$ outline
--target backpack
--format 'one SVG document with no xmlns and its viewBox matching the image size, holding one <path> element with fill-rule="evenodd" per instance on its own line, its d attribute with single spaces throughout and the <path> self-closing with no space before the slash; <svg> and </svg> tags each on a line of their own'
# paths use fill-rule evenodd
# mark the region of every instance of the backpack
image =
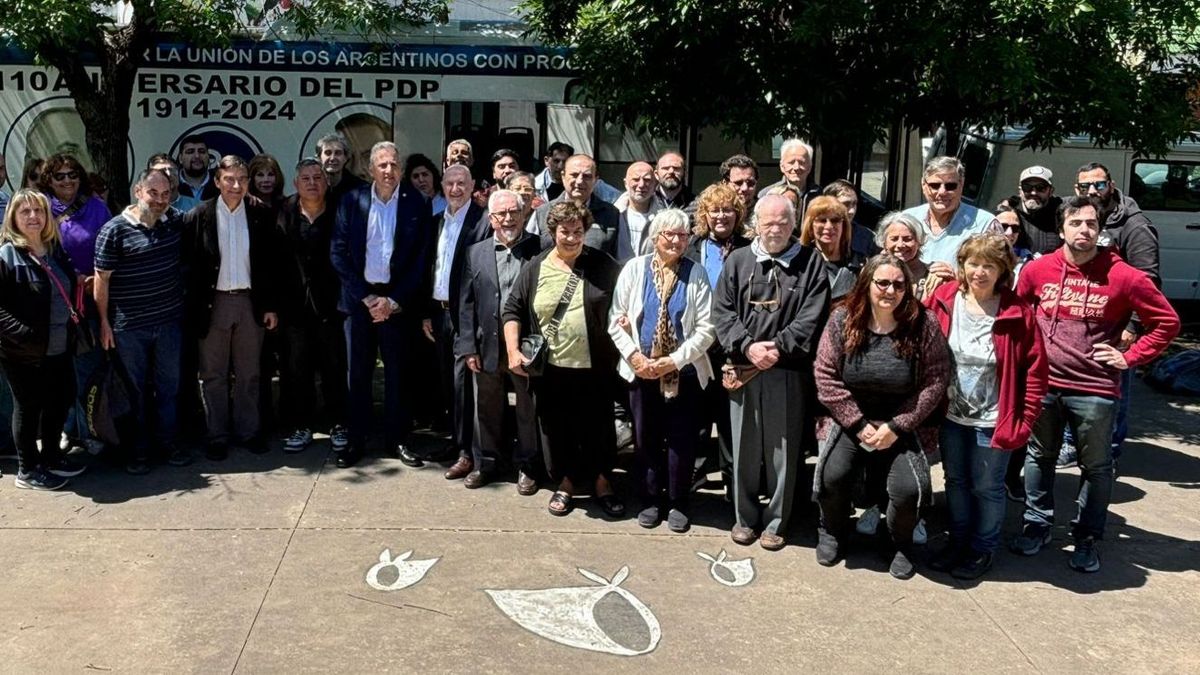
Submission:
<svg viewBox="0 0 1200 675">
<path fill-rule="evenodd" d="M 1186 349 L 1172 356 L 1160 359 L 1150 368 L 1145 377 L 1146 382 L 1158 390 L 1169 393 L 1200 396 L 1200 350 L 1192 349 Z"/>
</svg>

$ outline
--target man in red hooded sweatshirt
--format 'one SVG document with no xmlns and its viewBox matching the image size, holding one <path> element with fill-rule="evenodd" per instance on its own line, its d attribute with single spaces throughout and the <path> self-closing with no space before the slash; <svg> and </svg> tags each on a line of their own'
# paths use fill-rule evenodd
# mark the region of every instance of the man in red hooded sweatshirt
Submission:
<svg viewBox="0 0 1200 675">
<path fill-rule="evenodd" d="M 1079 513 L 1072 523 L 1075 548 L 1069 566 L 1080 572 L 1096 572 L 1101 567 L 1096 543 L 1103 535 L 1114 480 L 1111 436 L 1122 371 L 1154 360 L 1180 331 L 1179 316 L 1145 273 L 1125 263 L 1114 251 L 1098 247 L 1100 206 L 1092 198 L 1076 196 L 1065 200 L 1059 210 L 1058 229 L 1064 243 L 1059 249 L 1027 264 L 1019 277 L 1017 294 L 1034 306 L 1049 362 L 1049 390 L 1029 444 L 1025 467 L 1026 503 L 1023 532 L 1009 546 L 1016 554 L 1033 555 L 1050 541 L 1054 515 L 1055 466 L 1065 426 L 1070 428 L 1076 441 L 1082 477 L 1079 492 Z M 1137 312 L 1145 332 L 1124 351 L 1117 349 L 1132 313 Z"/>
</svg>

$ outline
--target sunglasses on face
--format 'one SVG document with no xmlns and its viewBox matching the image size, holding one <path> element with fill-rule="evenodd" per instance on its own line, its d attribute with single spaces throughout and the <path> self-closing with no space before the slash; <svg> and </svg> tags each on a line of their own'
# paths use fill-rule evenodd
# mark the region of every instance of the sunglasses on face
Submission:
<svg viewBox="0 0 1200 675">
<path fill-rule="evenodd" d="M 879 290 L 886 291 L 890 288 L 895 290 L 896 292 L 901 293 L 905 291 L 905 282 L 902 280 L 874 279 L 871 281 Z"/>
<path fill-rule="evenodd" d="M 1081 191 L 1085 192 L 1094 187 L 1098 192 L 1102 192 L 1106 190 L 1109 184 L 1109 180 L 1097 180 L 1099 181 L 1085 182 L 1080 182 L 1076 183 L 1076 188 Z"/>
<path fill-rule="evenodd" d="M 1048 190 L 1050 186 L 1047 183 L 1024 183 L 1020 186 L 1023 192 L 1044 192 Z"/>
<path fill-rule="evenodd" d="M 940 182 L 926 182 L 925 184 L 931 191 L 936 192 L 941 188 L 944 187 L 947 192 L 953 192 L 957 190 L 960 184 L 956 182 L 948 182 L 944 183 Z"/>
<path fill-rule="evenodd" d="M 74 180 L 79 179 L 79 172 L 72 170 L 72 171 L 52 173 L 52 178 L 57 181 Z"/>
</svg>

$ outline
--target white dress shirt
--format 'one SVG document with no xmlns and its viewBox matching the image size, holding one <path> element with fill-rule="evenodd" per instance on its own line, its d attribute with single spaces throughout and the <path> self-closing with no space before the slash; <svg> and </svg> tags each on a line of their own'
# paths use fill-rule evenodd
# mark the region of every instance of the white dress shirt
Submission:
<svg viewBox="0 0 1200 675">
<path fill-rule="evenodd" d="M 215 290 L 222 291 L 246 290 L 251 287 L 251 274 L 250 247 L 245 203 L 239 203 L 235 210 L 231 211 L 223 200 L 217 198 L 217 230 L 220 259 L 220 266 Z"/>
<path fill-rule="evenodd" d="M 433 297 L 435 301 L 449 302 L 450 280 L 454 253 L 463 228 L 463 222 L 471 202 L 468 200 L 456 213 L 452 213 L 449 205 L 444 213 L 443 226 L 438 238 L 434 274 L 434 284 Z"/>
<path fill-rule="evenodd" d="M 385 202 L 380 199 L 373 184 L 371 191 L 371 202 L 368 216 L 366 250 L 366 261 L 364 273 L 365 281 L 372 284 L 385 284 L 390 282 L 390 259 L 393 252 L 398 200 L 398 190 Z"/>
</svg>

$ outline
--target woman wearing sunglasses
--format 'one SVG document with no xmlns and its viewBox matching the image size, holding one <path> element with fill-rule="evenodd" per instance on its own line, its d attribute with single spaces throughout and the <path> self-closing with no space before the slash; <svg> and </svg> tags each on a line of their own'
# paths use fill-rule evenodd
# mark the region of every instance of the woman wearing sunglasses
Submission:
<svg viewBox="0 0 1200 675">
<path fill-rule="evenodd" d="M 98 316 L 93 297 L 95 242 L 100 229 L 111 219 L 111 214 L 106 204 L 94 195 L 87 173 L 77 159 L 72 155 L 60 153 L 50 156 L 43 166 L 39 186 L 41 190 L 49 199 L 52 217 L 56 222 L 62 247 L 83 279 L 81 298 L 82 304 L 83 328 L 93 336 L 99 334 Z M 83 402 L 78 400 L 68 415 L 63 444 L 66 448 L 85 445 L 93 452 L 98 452 L 103 446 L 91 437 L 87 426 Z M 75 373 L 78 390 L 82 392 L 87 381 L 101 362 L 100 350 L 92 350 L 78 355 L 75 361 Z"/>
<path fill-rule="evenodd" d="M 868 485 L 877 483 L 873 476 L 884 475 L 888 500 L 886 518 L 894 550 L 889 572 L 896 578 L 907 579 L 914 573 L 911 549 L 920 506 L 931 502 L 930 472 L 926 454 L 937 449 L 938 430 L 934 413 L 944 401 L 951 368 L 944 336 L 911 292 L 912 280 L 905 262 L 885 252 L 868 261 L 851 291 L 831 314 L 818 348 L 814 370 L 819 400 L 832 415 L 832 422 L 825 431 L 814 477 L 814 493 L 820 505 L 821 519 L 816 557 L 820 565 L 833 566 L 844 554 L 849 534 L 853 486 L 863 468 L 868 472 Z"/>
<path fill-rule="evenodd" d="M 950 543 L 929 566 L 960 579 L 977 579 L 991 568 L 1005 514 L 1005 479 L 1012 451 L 1024 448 L 1042 408 L 1042 399 L 1047 390 L 1048 367 L 1042 339 L 1031 307 L 1016 296 L 1011 284 L 1016 258 L 1007 239 L 999 234 L 975 235 L 964 242 L 957 255 L 957 279 L 941 287 L 925 302 L 948 340 L 955 370 L 948 392 L 948 407 L 940 438 L 950 519 Z"/>
</svg>

